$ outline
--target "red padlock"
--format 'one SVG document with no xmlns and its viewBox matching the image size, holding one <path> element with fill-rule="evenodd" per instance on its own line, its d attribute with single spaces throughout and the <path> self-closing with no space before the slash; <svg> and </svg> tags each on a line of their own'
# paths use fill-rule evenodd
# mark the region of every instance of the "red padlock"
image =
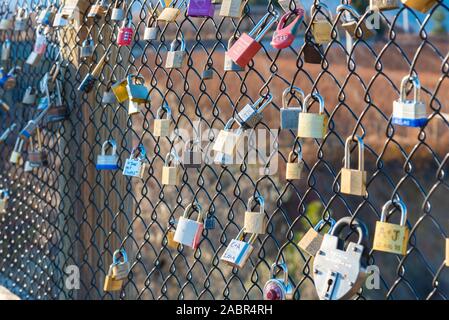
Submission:
<svg viewBox="0 0 449 320">
<path fill-rule="evenodd" d="M 125 20 L 119 30 L 117 41 L 118 46 L 128 46 L 131 44 L 133 37 L 133 29 L 131 25 L 131 21 Z"/>
<path fill-rule="evenodd" d="M 272 47 L 279 49 L 283 49 L 289 47 L 293 42 L 295 38 L 296 33 L 299 27 L 303 20 L 304 14 L 304 10 L 299 8 L 298 8 L 293 11 L 289 11 L 282 16 L 279 22 L 276 30 L 273 35 L 271 43 Z M 286 27 L 287 20 L 293 15 L 298 16 Z"/>
<path fill-rule="evenodd" d="M 260 41 L 273 24 L 277 21 L 279 17 L 279 13 L 275 10 L 273 13 L 269 12 L 261 19 L 249 33 L 243 33 L 233 45 L 227 52 L 226 55 L 240 67 L 244 68 L 249 62 L 257 53 L 262 47 L 259 41 Z M 261 27 L 271 14 L 273 17 L 266 23 L 264 28 L 258 32 Z"/>
</svg>

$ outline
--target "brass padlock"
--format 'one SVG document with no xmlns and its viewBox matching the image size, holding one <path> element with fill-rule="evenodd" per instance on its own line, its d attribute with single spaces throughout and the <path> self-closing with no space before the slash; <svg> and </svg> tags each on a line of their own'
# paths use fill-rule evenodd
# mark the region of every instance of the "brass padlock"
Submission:
<svg viewBox="0 0 449 320">
<path fill-rule="evenodd" d="M 169 7 L 171 6 L 164 7 L 157 19 L 157 21 L 163 21 L 168 23 L 173 22 L 175 21 L 180 14 L 181 13 L 181 9 L 186 5 L 186 0 L 178 0 L 174 7 Z"/>
<path fill-rule="evenodd" d="M 104 16 L 107 13 L 108 9 L 107 0 L 97 0 L 91 7 L 87 15 L 88 18 L 100 18 Z"/>
<path fill-rule="evenodd" d="M 171 110 L 167 103 L 163 103 L 157 110 L 156 114 L 156 118 L 154 119 L 153 130 L 153 135 L 156 137 L 169 137 L 170 135 L 171 117 Z M 162 117 L 165 111 L 166 115 L 166 117 L 164 120 Z"/>
<path fill-rule="evenodd" d="M 166 243 L 169 248 L 173 249 L 177 249 L 179 244 L 178 242 L 174 240 L 175 230 L 176 232 L 175 228 L 176 220 L 175 222 L 173 218 L 169 221 L 167 233 L 166 238 L 167 236 L 167 241 Z"/>
<path fill-rule="evenodd" d="M 24 141 L 24 140 L 19 137 L 16 140 L 14 148 L 10 156 L 10 160 L 9 158 L 10 163 L 17 164 L 20 162 L 21 158 L 21 151 L 23 147 Z"/>
<path fill-rule="evenodd" d="M 302 172 L 304 165 L 304 163 L 302 157 L 302 152 L 296 153 L 293 151 L 289 152 L 288 161 L 286 164 L 286 180 L 296 180 L 301 179 Z"/>
<path fill-rule="evenodd" d="M 374 36 L 374 32 L 367 27 L 366 20 L 361 20 L 361 16 L 353 6 L 343 4 L 337 7 L 337 12 L 341 12 L 344 11 L 343 16 L 344 21 L 341 26 L 349 33 L 352 38 L 359 38 L 365 40 L 373 36 Z"/>
<path fill-rule="evenodd" d="M 247 2 L 248 1 L 238 0 L 222 0 L 221 9 L 220 7 L 219 15 L 223 17 L 238 18 L 242 17 L 243 10 Z"/>
<path fill-rule="evenodd" d="M 166 155 L 166 156 L 164 165 L 162 169 L 162 184 L 165 185 L 170 185 L 175 186 L 179 185 L 180 182 L 181 172 L 179 164 L 179 160 L 177 156 L 172 152 L 171 152 Z"/>
<path fill-rule="evenodd" d="M 127 78 L 121 79 L 123 80 L 118 81 L 111 86 L 111 89 L 114 94 L 115 94 L 117 102 L 122 103 L 129 99 L 129 97 L 127 87 Z"/>
<path fill-rule="evenodd" d="M 436 0 L 401 0 L 404 5 L 406 5 L 406 6 L 419 11 L 423 13 L 425 13 L 431 9 L 437 2 Z"/>
<path fill-rule="evenodd" d="M 122 287 L 123 283 L 123 280 L 119 280 L 114 278 L 112 274 L 112 266 L 113 268 L 112 264 L 109 269 L 108 273 L 105 278 L 103 290 L 106 292 L 120 291 Z"/>
<path fill-rule="evenodd" d="M 389 201 L 382 207 L 381 220 L 376 222 L 375 234 L 374 235 L 373 250 L 381 251 L 396 254 L 405 255 L 407 251 L 407 246 L 409 235 L 409 231 L 406 224 L 407 220 L 407 209 L 405 205 L 401 200 L 396 199 L 391 201 Z M 391 215 L 398 207 L 399 208 L 401 215 L 400 225 L 390 223 L 386 222 L 389 215 Z M 389 210 L 392 208 L 393 206 L 393 210 Z"/>
<path fill-rule="evenodd" d="M 226 124 L 223 130 L 220 131 L 214 143 L 213 148 L 214 151 L 227 155 L 232 157 L 233 156 L 242 136 L 242 128 L 240 124 L 234 118 L 230 118 Z M 232 129 L 233 123 L 236 123 L 238 127 L 237 129 Z"/>
<path fill-rule="evenodd" d="M 350 169 L 350 145 L 352 141 L 352 135 L 346 139 L 345 147 L 344 168 L 341 169 L 341 178 L 340 182 L 341 186 L 341 192 L 347 194 L 362 196 L 364 196 L 367 194 L 366 187 L 366 182 L 367 174 L 364 168 L 364 143 L 361 137 L 356 136 L 358 147 L 358 169 Z"/>
<path fill-rule="evenodd" d="M 324 44 L 332 41 L 332 23 L 329 21 L 332 21 L 332 15 L 330 10 L 326 4 L 320 2 L 317 5 L 313 3 L 311 9 L 312 25 L 312 33 L 316 43 L 320 44 Z M 323 18 L 317 18 L 320 14 Z"/>
<path fill-rule="evenodd" d="M 260 194 L 255 197 L 251 197 L 248 201 L 245 214 L 244 223 L 244 228 L 246 232 L 256 234 L 266 234 L 266 227 L 267 221 L 265 216 L 264 207 L 264 199 Z M 258 212 L 254 211 L 254 207 L 252 206 L 253 202 L 258 203 L 260 208 Z"/>
<path fill-rule="evenodd" d="M 149 91 L 145 86 L 145 81 L 142 75 L 128 75 L 127 79 L 127 83 L 126 87 L 130 101 L 140 104 L 145 103 L 150 100 L 149 97 Z"/>
<path fill-rule="evenodd" d="M 5 214 L 7 211 L 8 202 L 9 198 L 9 191 L 6 189 L 1 189 L 0 192 L 0 215 L 3 214 Z"/>
<path fill-rule="evenodd" d="M 246 234 L 245 228 L 242 228 L 239 232 L 236 238 L 231 240 L 229 243 L 220 259 L 220 260 L 229 265 L 233 267 L 242 268 L 244 267 L 254 249 L 253 244 L 257 238 L 257 234 L 252 234 L 248 242 L 244 241 Z"/>
<path fill-rule="evenodd" d="M 180 68 L 183 66 L 186 54 L 184 37 L 181 34 L 181 38 L 180 40 L 176 39 L 173 40 L 170 46 L 170 50 L 167 52 L 167 56 L 165 66 L 166 69 Z M 180 43 L 178 48 L 178 42 Z"/>
<path fill-rule="evenodd" d="M 398 9 L 399 7 L 399 0 L 370 0 L 370 5 L 369 9 L 372 10 L 377 10 L 384 11 Z"/>
<path fill-rule="evenodd" d="M 298 132 L 297 136 L 300 138 L 308 138 L 323 139 L 327 131 L 327 116 L 325 113 L 324 105 L 324 101 L 320 94 L 316 93 L 312 93 L 305 98 L 303 107 L 302 111 L 299 115 L 298 120 Z M 314 101 L 318 101 L 319 105 L 319 113 L 309 113 L 308 111 L 309 105 Z"/>
<path fill-rule="evenodd" d="M 330 227 L 327 233 L 330 234 L 335 224 L 335 220 L 331 218 L 327 221 L 323 219 L 316 224 L 314 228 L 310 228 L 298 243 L 298 247 L 314 258 L 321 246 L 323 240 L 323 236 L 320 232 L 326 224 L 330 224 Z"/>
</svg>

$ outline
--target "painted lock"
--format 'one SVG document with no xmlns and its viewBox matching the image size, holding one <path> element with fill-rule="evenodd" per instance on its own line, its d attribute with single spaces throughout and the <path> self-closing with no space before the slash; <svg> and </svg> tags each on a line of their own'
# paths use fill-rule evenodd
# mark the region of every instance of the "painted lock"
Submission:
<svg viewBox="0 0 449 320">
<path fill-rule="evenodd" d="M 297 136 L 300 138 L 310 138 L 321 139 L 325 136 L 327 129 L 327 117 L 325 113 L 324 106 L 324 101 L 320 94 L 316 93 L 312 93 L 305 98 L 303 107 L 302 111 L 299 115 L 298 120 L 298 132 Z M 309 113 L 308 110 L 309 106 L 314 102 L 312 101 L 318 101 L 319 105 L 319 113 Z"/>
<path fill-rule="evenodd" d="M 353 140 L 352 135 L 346 139 L 345 147 L 344 168 L 341 169 L 341 180 L 340 178 L 341 191 L 342 193 L 361 196 L 365 196 L 367 194 L 366 185 L 367 174 L 364 168 L 364 143 L 361 137 L 356 136 L 356 140 L 358 147 L 358 169 L 351 169 L 350 166 L 351 159 L 350 158 L 350 145 Z"/>
<path fill-rule="evenodd" d="M 320 232 L 326 224 L 330 224 L 330 227 L 327 233 L 330 234 L 335 224 L 335 220 L 330 217 L 327 221 L 323 219 L 316 224 L 314 228 L 310 228 L 298 243 L 298 247 L 304 251 L 311 256 L 315 257 L 321 246 L 324 237 Z"/>
<path fill-rule="evenodd" d="M 236 238 L 231 240 L 222 255 L 220 260 L 229 265 L 233 267 L 243 268 L 248 260 L 254 248 L 253 244 L 257 238 L 257 234 L 253 234 L 252 233 L 247 243 L 245 240 L 246 232 L 244 228 L 242 228 Z"/>
<path fill-rule="evenodd" d="M 138 148 L 133 148 L 131 152 L 130 157 L 126 160 L 123 171 L 123 175 L 127 176 L 136 177 L 146 180 L 149 175 L 148 168 L 149 170 L 149 165 L 144 162 L 146 155 L 146 151 L 143 145 L 139 144 Z"/>
<path fill-rule="evenodd" d="M 274 263 L 271 267 L 271 277 L 264 286 L 263 291 L 263 300 L 292 300 L 294 295 L 294 287 L 288 278 L 288 269 L 286 263 Z M 283 278 L 276 278 L 276 272 L 277 268 L 281 270 L 283 274 Z"/>
<path fill-rule="evenodd" d="M 232 60 L 227 54 L 227 52 L 225 53 L 224 64 L 224 71 L 239 72 L 243 71 L 245 70 L 244 66 L 243 68 L 241 67 Z M 237 38 L 236 38 L 234 34 L 228 41 L 228 45 L 227 48 L 229 49 L 233 44 Z"/>
<path fill-rule="evenodd" d="M 111 12 L 111 21 L 115 21 L 116 22 L 121 21 L 125 19 L 125 12 L 124 8 L 125 4 L 125 1 L 122 2 L 118 0 L 114 1 L 114 5 Z"/>
<path fill-rule="evenodd" d="M 158 109 L 156 113 L 156 118 L 154 119 L 153 130 L 153 135 L 156 137 L 169 137 L 170 135 L 171 117 L 171 110 L 167 103 L 163 103 Z M 165 118 L 162 118 L 164 114 L 165 112 Z"/>
<path fill-rule="evenodd" d="M 223 17 L 238 18 L 242 17 L 243 10 L 247 1 L 239 0 L 222 0 L 221 9 L 220 7 L 219 15 Z"/>
<path fill-rule="evenodd" d="M 13 164 L 17 164 L 20 162 L 21 156 L 21 151 L 23 147 L 24 141 L 24 140 L 19 137 L 16 140 L 14 148 L 12 152 L 11 153 L 9 161 Z"/>
<path fill-rule="evenodd" d="M 352 298 L 361 288 L 366 278 L 366 267 L 368 255 L 367 245 L 368 241 L 368 231 L 365 225 L 357 219 L 352 217 L 344 217 L 336 223 L 330 234 L 324 234 L 323 240 L 319 250 L 314 259 L 313 270 L 315 287 L 319 298 L 322 300 L 340 300 Z M 343 241 L 346 237 L 339 237 L 346 226 L 358 234 L 358 241 L 354 242 L 350 241 L 345 248 Z"/>
<path fill-rule="evenodd" d="M 183 164 L 184 168 L 201 168 L 202 164 L 202 151 L 201 153 L 200 141 L 191 139 L 186 142 L 183 154 Z"/>
<path fill-rule="evenodd" d="M 242 137 L 242 128 L 240 124 L 234 118 L 230 118 L 226 124 L 223 130 L 220 131 L 214 143 L 213 148 L 214 151 L 218 152 L 231 157 L 232 158 L 239 143 Z M 237 129 L 231 129 L 234 123 L 238 125 Z"/>
<path fill-rule="evenodd" d="M 313 3 L 311 9 L 312 25 L 312 33 L 316 43 L 319 44 L 324 44 L 330 42 L 332 39 L 332 25 L 330 21 L 332 21 L 332 15 L 330 10 L 326 4 L 319 2 L 317 5 Z"/>
<path fill-rule="evenodd" d="M 190 0 L 188 5 L 187 14 L 188 16 L 195 17 L 213 17 L 214 15 L 214 7 L 211 1 L 212 0 Z"/>
<path fill-rule="evenodd" d="M 8 203 L 9 197 L 9 193 L 7 189 L 1 189 L 0 192 L 0 214 L 5 214 L 7 210 Z"/>
<path fill-rule="evenodd" d="M 101 154 L 97 156 L 96 169 L 99 170 L 115 170 L 119 169 L 118 163 L 117 146 L 115 140 L 107 140 L 102 144 L 101 153 Z M 111 152 L 110 154 L 106 154 L 106 149 L 111 146 Z"/>
<path fill-rule="evenodd" d="M 370 0 L 370 10 L 376 10 L 384 11 L 398 9 L 399 7 L 399 0 Z"/>
<path fill-rule="evenodd" d="M 181 8 L 183 8 L 186 4 L 186 0 L 180 0 L 178 1 L 173 1 L 167 6 L 164 5 L 163 8 L 162 12 L 160 14 L 157 19 L 159 21 L 163 21 L 167 23 L 174 22 L 181 12 Z M 173 2 L 175 4 L 172 6 Z"/>
<path fill-rule="evenodd" d="M 298 30 L 303 20 L 304 13 L 303 9 L 298 8 L 293 11 L 289 11 L 282 16 L 273 35 L 271 43 L 272 47 L 280 50 L 289 47 L 293 42 L 296 36 Z M 286 26 L 288 20 L 296 14 L 296 17 L 290 24 Z"/>
<path fill-rule="evenodd" d="M 410 8 L 417 10 L 423 13 L 425 13 L 431 9 L 438 1 L 434 0 L 401 0 L 403 4 Z"/>
<path fill-rule="evenodd" d="M 299 149 L 299 152 L 297 153 L 293 151 L 290 152 L 288 156 L 288 160 L 286 164 L 286 180 L 297 180 L 301 179 L 302 171 L 303 171 L 304 163 L 302 157 L 302 153 Z"/>
<path fill-rule="evenodd" d="M 254 128 L 263 118 L 263 110 L 271 103 L 272 99 L 272 95 L 270 93 L 266 96 L 259 97 L 257 101 L 252 104 L 250 103 L 245 106 L 236 116 L 236 120 L 239 122 L 243 129 Z"/>
<path fill-rule="evenodd" d="M 186 50 L 185 43 L 183 35 L 182 34 L 180 40 L 176 39 L 175 39 L 171 42 L 170 49 L 167 53 L 166 63 L 165 64 L 165 68 L 169 69 L 180 68 L 183 66 L 186 54 Z"/>
<path fill-rule="evenodd" d="M 264 198 L 258 194 L 256 197 L 251 197 L 248 201 L 245 214 L 244 222 L 244 226 L 245 232 L 249 233 L 258 234 L 266 234 L 266 225 L 267 223 L 265 215 L 264 206 Z M 253 211 L 253 203 L 259 204 L 259 211 Z"/>
<path fill-rule="evenodd" d="M 171 152 L 166 155 L 166 156 L 164 165 L 162 169 L 162 184 L 165 185 L 170 185 L 175 186 L 179 184 L 180 182 L 180 176 L 181 172 L 179 164 L 179 160 L 176 155 L 172 152 Z"/>
<path fill-rule="evenodd" d="M 226 54 L 237 64 L 242 68 L 246 66 L 262 47 L 260 42 L 265 34 L 278 19 L 280 14 L 275 10 L 274 13 L 268 12 L 254 27 L 249 33 L 243 33 L 227 52 Z M 264 22 L 268 20 L 268 22 Z"/>
<path fill-rule="evenodd" d="M 86 38 L 82 43 L 82 45 L 80 49 L 80 57 L 83 58 L 88 58 L 92 56 L 94 52 L 94 46 L 95 46 L 94 42 L 92 38 Z"/>
<path fill-rule="evenodd" d="M 119 81 L 118 81 L 111 86 L 111 89 L 112 91 L 115 95 L 117 102 L 122 103 L 129 99 L 129 97 L 127 87 L 127 82 L 128 82 L 127 78 L 125 78 Z"/>
<path fill-rule="evenodd" d="M 134 31 L 132 27 L 132 20 L 124 20 L 121 27 L 119 29 L 117 38 L 117 42 L 118 46 L 127 46 L 131 45 L 133 39 L 133 35 Z"/>
<path fill-rule="evenodd" d="M 298 118 L 304 104 L 304 92 L 299 88 L 294 86 L 285 89 L 282 95 L 282 107 L 280 110 L 280 123 L 281 129 L 288 130 L 292 130 L 297 131 L 298 127 Z M 299 100 L 300 104 L 299 106 L 289 107 L 287 102 L 289 102 L 287 98 L 289 94 L 290 94 L 298 100 Z"/>
<path fill-rule="evenodd" d="M 407 251 L 407 246 L 409 235 L 409 231 L 406 224 L 407 220 L 407 209 L 404 203 L 400 200 L 388 201 L 382 208 L 381 219 L 376 222 L 375 234 L 374 235 L 373 250 L 381 251 L 401 255 L 405 255 Z M 388 216 L 399 208 L 401 215 L 400 225 L 387 222 Z"/>
<path fill-rule="evenodd" d="M 202 208 L 198 202 L 194 204 L 189 204 L 185 210 L 183 216 L 179 219 L 174 236 L 174 241 L 192 248 L 195 249 L 199 246 L 204 226 L 203 221 L 203 215 Z M 196 211 L 198 214 L 197 221 L 190 219 L 191 214 Z"/>
<path fill-rule="evenodd" d="M 393 110 L 392 123 L 403 126 L 416 127 L 420 127 L 424 126 L 427 122 L 426 105 L 421 99 L 421 93 L 420 95 L 421 87 L 420 82 L 417 76 L 405 76 L 402 80 L 400 90 L 400 99 L 393 101 Z M 406 87 L 409 82 L 411 82 L 413 91 L 413 100 L 407 100 L 407 89 Z"/>
<path fill-rule="evenodd" d="M 122 280 L 127 278 L 129 273 L 130 267 L 130 266 L 126 252 L 124 249 L 119 249 L 121 250 L 116 250 L 113 255 L 112 272 L 114 279 L 118 280 Z"/>
<path fill-rule="evenodd" d="M 19 7 L 17 10 L 15 19 L 14 24 L 14 30 L 17 31 L 22 31 L 26 30 L 28 26 L 29 16 L 29 10 L 25 7 Z"/>
<path fill-rule="evenodd" d="M 343 18 L 344 22 L 342 23 L 342 27 L 349 33 L 352 38 L 359 38 L 365 40 L 373 36 L 374 36 L 374 32 L 366 25 L 366 20 L 362 20 L 360 15 L 355 8 L 349 5 L 343 5 L 337 6 L 337 12 L 343 12 Z"/>
</svg>

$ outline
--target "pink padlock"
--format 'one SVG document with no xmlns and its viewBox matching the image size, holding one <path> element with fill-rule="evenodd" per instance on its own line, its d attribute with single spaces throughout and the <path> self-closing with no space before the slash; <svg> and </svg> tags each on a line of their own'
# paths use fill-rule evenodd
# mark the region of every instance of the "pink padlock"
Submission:
<svg viewBox="0 0 449 320">
<path fill-rule="evenodd" d="M 304 10 L 299 8 L 298 8 L 293 11 L 289 11 L 282 16 L 279 22 L 276 30 L 273 34 L 271 44 L 273 48 L 279 49 L 283 49 L 289 47 L 293 42 L 295 38 L 295 35 L 299 27 L 303 20 L 304 14 Z M 287 20 L 293 15 L 298 16 L 286 27 Z"/>
<path fill-rule="evenodd" d="M 133 37 L 133 33 L 134 31 L 131 25 L 131 21 L 129 21 L 125 20 L 119 30 L 117 41 L 118 46 L 128 46 L 131 44 Z"/>
</svg>

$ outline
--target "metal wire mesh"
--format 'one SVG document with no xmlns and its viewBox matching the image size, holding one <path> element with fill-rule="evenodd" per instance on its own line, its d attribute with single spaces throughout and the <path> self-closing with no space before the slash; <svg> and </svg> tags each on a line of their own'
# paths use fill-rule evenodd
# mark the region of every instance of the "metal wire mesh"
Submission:
<svg viewBox="0 0 449 320">
<path fill-rule="evenodd" d="M 46 125 L 43 129 L 43 145 L 49 156 L 49 166 L 28 172 L 8 162 L 17 134 L 17 129 L 0 147 L 1 155 L 0 188 L 8 188 L 11 196 L 6 214 L 0 218 L 0 282 L 24 299 L 260 299 L 273 262 L 286 260 L 297 299 L 316 299 L 311 268 L 313 259 L 300 250 L 297 243 L 304 233 L 320 219 L 338 218 L 349 215 L 361 219 L 369 226 L 371 243 L 376 221 L 385 202 L 399 195 L 407 205 L 410 239 L 407 253 L 404 257 L 370 251 L 370 262 L 381 269 L 381 284 L 378 290 L 360 290 L 357 299 L 446 299 L 449 288 L 448 277 L 444 267 L 445 212 L 449 204 L 447 198 L 448 124 L 444 103 L 448 98 L 448 38 L 431 35 L 433 16 L 439 11 L 448 14 L 447 1 L 441 1 L 425 15 L 404 7 L 389 13 L 381 13 L 383 32 L 374 40 L 356 39 L 350 52 L 346 48 L 341 13 L 333 17 L 333 41 L 324 47 L 322 64 L 317 65 L 304 63 L 304 35 L 311 36 L 310 18 L 303 22 L 300 35 L 290 48 L 280 51 L 271 49 L 266 36 L 261 50 L 243 73 L 223 72 L 223 61 L 229 38 L 249 30 L 268 11 L 281 10 L 276 3 L 248 2 L 240 19 L 218 17 L 217 10 L 214 19 L 191 18 L 184 13 L 172 24 L 158 23 L 159 35 L 157 41 L 144 41 L 141 36 L 150 16 L 153 24 L 160 4 L 134 0 L 126 2 L 127 14 L 135 31 L 132 46 L 117 47 L 117 32 L 122 24 L 110 20 L 111 2 L 105 18 L 93 20 L 81 15 L 80 28 L 74 23 L 49 33 L 49 48 L 37 68 L 23 63 L 33 47 L 36 26 L 31 18 L 27 32 L 2 31 L 2 41 L 9 37 L 14 45 L 8 67 L 18 65 L 23 67 L 14 90 L 4 91 L 3 98 L 11 107 L 10 112 L 2 112 L 1 133 L 14 122 L 21 129 L 36 113 L 35 108 L 20 104 L 25 88 L 36 85 L 63 52 L 65 70 L 57 75 L 63 84 L 62 95 L 71 115 L 65 122 Z M 199 134 L 198 122 L 202 129 L 202 150 L 209 155 L 218 130 L 247 103 L 269 92 L 275 96 L 256 129 L 267 129 L 267 142 L 275 152 L 259 156 L 261 163 L 249 164 L 246 150 L 242 164 L 226 166 L 206 163 L 199 169 L 183 169 L 181 182 L 177 187 L 161 185 L 161 172 L 167 153 L 176 148 L 181 155 L 187 134 Z M 298 86 L 306 93 L 319 92 L 325 100 L 325 110 L 329 117 L 329 129 L 324 140 L 300 141 L 293 131 L 278 131 L 282 91 L 291 86 Z M 242 271 L 223 265 L 219 259 L 230 240 L 236 236 L 242 225 L 248 199 L 255 194 L 264 195 L 267 233 L 256 240 L 250 260 Z M 400 80 L 407 74 L 420 76 L 429 122 L 421 129 L 406 129 L 391 125 L 392 101 L 398 97 Z M 368 195 L 362 198 L 340 194 L 339 173 L 343 162 L 345 138 L 357 134 L 365 140 Z M 169 221 L 179 218 L 192 201 L 198 201 L 215 225 L 215 229 L 205 230 L 199 247 L 196 251 L 186 247 L 170 248 L 167 244 Z M 150 173 L 144 181 L 123 176 L 121 171 L 103 172 L 95 170 L 96 155 L 100 154 L 102 142 L 113 137 L 117 142 L 121 169 L 134 146 L 141 143 L 146 147 Z M 127 74 L 142 74 L 151 97 L 139 115 L 128 116 L 127 103 L 102 104 L 103 92 Z M 103 292 L 103 283 L 114 249 L 125 247 L 133 267 L 119 295 Z M 105 49 L 110 46 L 113 52 L 91 94 L 80 94 L 77 89 L 86 72 L 92 71 Z M 170 106 L 175 127 L 169 138 L 154 137 L 152 127 L 158 108 L 165 102 Z M 180 70 L 163 68 L 171 42 L 182 34 L 186 40 L 187 55 L 185 64 Z M 305 162 L 303 180 L 285 181 L 285 164 L 290 151 L 301 152 Z M 79 291 L 65 288 L 66 268 L 71 265 L 80 267 L 81 285 Z M 88 34 L 96 41 L 93 59 L 78 60 L 77 51 Z M 400 23 L 406 13 L 413 22 L 414 33 L 404 33 Z M 64 4 L 44 1 L 27 2 L 34 13 L 42 6 Z M 213 80 L 202 79 L 203 69 L 213 69 Z M 23 6 L 26 1 L 18 0 L 17 6 Z"/>
</svg>

